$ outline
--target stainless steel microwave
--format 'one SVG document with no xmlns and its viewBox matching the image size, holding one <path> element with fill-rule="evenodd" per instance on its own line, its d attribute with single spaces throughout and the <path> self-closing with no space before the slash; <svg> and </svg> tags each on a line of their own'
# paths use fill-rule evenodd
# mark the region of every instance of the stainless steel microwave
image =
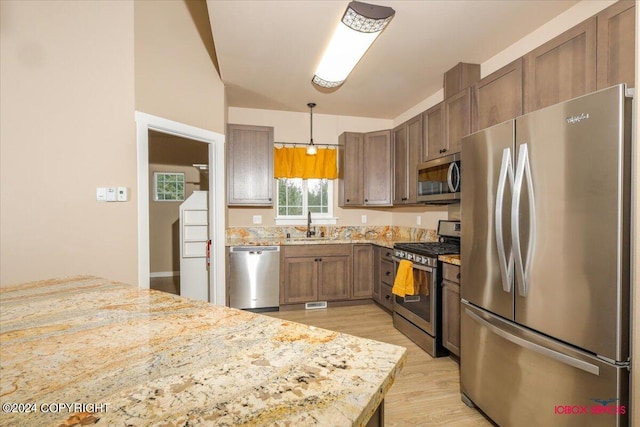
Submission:
<svg viewBox="0 0 640 427">
<path fill-rule="evenodd" d="M 460 197 L 461 179 L 461 170 L 460 153 L 455 153 L 450 155 L 419 164 L 417 172 L 418 179 L 417 188 L 417 201 L 423 203 L 444 204 L 459 201 Z"/>
</svg>

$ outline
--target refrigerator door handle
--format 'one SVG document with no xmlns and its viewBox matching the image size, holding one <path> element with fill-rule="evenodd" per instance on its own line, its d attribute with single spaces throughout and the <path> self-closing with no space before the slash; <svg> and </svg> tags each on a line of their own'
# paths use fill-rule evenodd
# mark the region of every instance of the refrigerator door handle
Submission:
<svg viewBox="0 0 640 427">
<path fill-rule="evenodd" d="M 465 314 L 478 323 L 500 337 L 514 344 L 524 348 L 538 353 L 542 355 L 597 376 L 599 376 L 599 367 L 590 363 L 583 361 L 551 349 L 542 346 L 508 332 L 484 319 L 473 312 L 469 308 L 465 308 Z"/>
<path fill-rule="evenodd" d="M 460 179 L 459 180 L 460 173 L 459 168 L 456 162 L 452 162 L 449 166 L 447 174 L 447 182 L 450 193 L 454 193 L 459 191 Z M 455 184 L 454 183 L 453 177 L 454 171 L 456 175 Z"/>
<path fill-rule="evenodd" d="M 514 266 L 513 251 L 509 251 L 508 260 L 505 249 L 505 244 L 503 228 L 503 218 L 504 196 L 507 181 L 511 189 L 514 185 L 513 170 L 511 159 L 511 149 L 506 147 L 503 151 L 503 155 L 496 193 L 495 216 L 495 233 L 499 263 L 501 274 L 503 291 L 511 293 L 511 285 L 513 281 Z"/>
<path fill-rule="evenodd" d="M 514 183 L 511 216 L 512 238 L 512 248 L 514 255 L 519 296 L 526 297 L 529 289 L 529 275 L 532 259 L 535 235 L 535 225 L 534 198 L 532 178 L 528 152 L 528 144 L 525 143 L 520 145 Z M 528 245 L 526 255 L 526 260 L 523 260 L 520 238 L 520 205 L 522 193 L 522 188 L 526 177 L 529 203 L 529 228 Z"/>
</svg>

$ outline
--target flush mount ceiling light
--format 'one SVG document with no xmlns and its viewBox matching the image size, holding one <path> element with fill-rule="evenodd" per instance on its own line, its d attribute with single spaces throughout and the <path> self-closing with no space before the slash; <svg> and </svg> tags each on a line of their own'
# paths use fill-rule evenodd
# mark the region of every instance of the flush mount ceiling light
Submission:
<svg viewBox="0 0 640 427">
<path fill-rule="evenodd" d="M 346 10 L 316 71 L 312 81 L 315 85 L 325 88 L 336 88 L 343 84 L 347 77 L 364 54 L 393 17 L 395 13 L 394 9 L 389 7 L 373 5 L 351 0 Z"/>
<path fill-rule="evenodd" d="M 313 108 L 317 105 L 314 103 L 308 103 L 307 105 L 310 109 L 310 142 L 306 151 L 306 154 L 310 155 L 314 155 L 318 152 L 314 144 L 313 139 Z"/>
</svg>

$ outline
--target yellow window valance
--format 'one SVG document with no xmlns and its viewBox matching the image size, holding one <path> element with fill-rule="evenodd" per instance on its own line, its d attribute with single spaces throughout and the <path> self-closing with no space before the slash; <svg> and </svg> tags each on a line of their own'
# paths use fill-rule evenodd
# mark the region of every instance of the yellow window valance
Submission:
<svg viewBox="0 0 640 427">
<path fill-rule="evenodd" d="M 274 147 L 274 178 L 300 178 L 309 179 L 314 178 L 319 179 L 323 178 L 330 179 L 334 179 L 338 177 L 337 164 L 337 149 L 318 148 L 316 155 L 306 155 L 306 147 L 284 147 L 280 148 Z"/>
</svg>

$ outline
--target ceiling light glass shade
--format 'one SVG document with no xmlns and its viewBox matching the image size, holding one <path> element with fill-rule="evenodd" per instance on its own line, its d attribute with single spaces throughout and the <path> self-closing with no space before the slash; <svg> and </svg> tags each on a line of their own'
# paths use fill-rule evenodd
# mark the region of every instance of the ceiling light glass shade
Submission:
<svg viewBox="0 0 640 427">
<path fill-rule="evenodd" d="M 326 50 L 312 80 L 314 84 L 327 88 L 333 88 L 341 85 L 374 41 L 392 18 L 395 12 L 392 8 L 351 1 Z"/>
</svg>

